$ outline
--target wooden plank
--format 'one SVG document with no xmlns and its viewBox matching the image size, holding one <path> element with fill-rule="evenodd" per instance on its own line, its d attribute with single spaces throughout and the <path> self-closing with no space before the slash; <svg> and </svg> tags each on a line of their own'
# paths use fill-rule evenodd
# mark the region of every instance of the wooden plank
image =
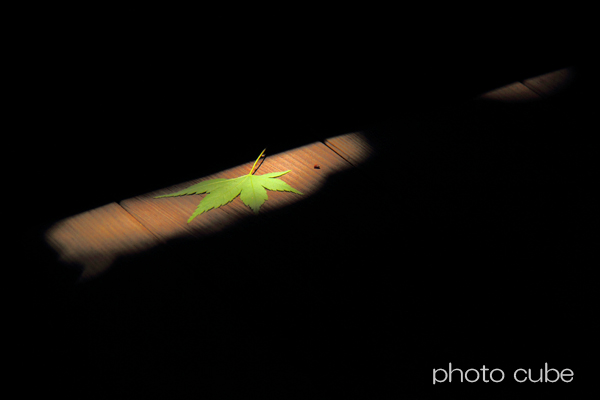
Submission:
<svg viewBox="0 0 600 400">
<path fill-rule="evenodd" d="M 566 88 L 572 80 L 574 75 L 572 69 L 566 68 L 524 80 L 523 84 L 531 90 L 542 96 L 551 96 L 557 94 Z"/>
<path fill-rule="evenodd" d="M 325 139 L 324 141 L 325 145 L 331 149 L 354 166 L 359 166 L 374 155 L 374 148 L 364 134 L 360 132 L 353 132 Z"/>
<path fill-rule="evenodd" d="M 104 206 L 64 219 L 56 223 L 47 230 L 45 236 L 46 242 L 57 252 L 60 262 L 82 269 L 78 283 L 83 283 L 107 271 L 115 260 L 120 257 L 141 252 L 150 248 L 159 243 L 158 239 L 145 228 L 118 204 L 113 202 Z"/>
<path fill-rule="evenodd" d="M 191 223 L 187 223 L 188 218 L 194 211 L 204 195 L 196 195 L 157 199 L 153 197 L 175 192 L 202 181 L 217 178 L 234 178 L 248 173 L 255 160 L 218 173 L 120 201 L 121 206 L 164 242 L 177 237 L 202 237 L 221 231 L 241 219 L 253 216 L 253 212 L 240 201 L 239 197 L 227 205 L 209 211 L 195 218 Z M 264 215 L 271 211 L 306 199 L 319 190 L 328 176 L 353 167 L 320 141 L 288 151 L 273 155 L 268 155 L 259 162 L 257 169 L 258 174 L 280 171 L 292 170 L 280 178 L 304 194 L 302 195 L 284 192 L 268 192 L 269 197 L 259 211 Z M 315 168 L 316 163 L 319 167 Z"/>
<path fill-rule="evenodd" d="M 521 103 L 535 101 L 540 99 L 539 95 L 520 82 L 516 82 L 485 93 L 475 98 L 475 100 L 486 100 L 516 103 Z"/>
</svg>

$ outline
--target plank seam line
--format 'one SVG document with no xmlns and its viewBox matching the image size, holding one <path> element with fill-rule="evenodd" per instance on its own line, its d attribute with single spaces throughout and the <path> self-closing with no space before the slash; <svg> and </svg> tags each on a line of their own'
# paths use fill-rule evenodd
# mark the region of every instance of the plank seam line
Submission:
<svg viewBox="0 0 600 400">
<path fill-rule="evenodd" d="M 119 205 L 118 206 L 134 219 L 141 227 L 152 235 L 152 236 L 156 238 L 158 243 L 164 243 L 164 241 L 151 230 L 147 227 L 139 220 L 124 207 L 122 206 L 120 201 L 116 203 Z"/>
<path fill-rule="evenodd" d="M 532 77 L 526 78 L 520 81 L 519 82 L 538 95 L 544 98 L 549 98 L 548 94 L 544 93 L 543 91 L 539 91 L 534 88 L 526 83 L 525 82 L 526 80 L 538 78 L 542 77 L 542 76 L 565 70 L 568 70 L 569 67 L 561 69 Z"/>
<path fill-rule="evenodd" d="M 339 151 L 336 151 L 336 148 L 335 145 L 326 143 L 327 138 L 326 140 L 321 140 L 321 142 L 333 152 L 349 164 L 354 167 L 357 167 L 353 163 L 341 154 L 342 153 L 340 149 L 337 149 Z"/>
<path fill-rule="evenodd" d="M 524 86 L 531 91 L 536 94 L 543 98 L 548 98 L 548 96 L 542 92 L 540 92 L 536 90 L 532 87 L 530 86 L 523 80 L 524 81 L 518 81 Z"/>
</svg>

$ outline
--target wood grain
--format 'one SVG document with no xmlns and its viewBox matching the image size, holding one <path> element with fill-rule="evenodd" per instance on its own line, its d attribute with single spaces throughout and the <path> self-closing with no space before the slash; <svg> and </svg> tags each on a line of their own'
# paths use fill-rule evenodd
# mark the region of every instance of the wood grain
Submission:
<svg viewBox="0 0 600 400">
<path fill-rule="evenodd" d="M 574 75 L 571 68 L 566 68 L 524 80 L 523 84 L 531 90 L 543 96 L 551 96 L 559 93 L 567 87 L 572 80 Z"/>
<path fill-rule="evenodd" d="M 57 252 L 60 262 L 79 268 L 81 272 L 78 282 L 82 283 L 107 271 L 117 258 L 149 249 L 159 243 L 158 239 L 146 229 L 117 203 L 111 203 L 104 206 L 61 220 L 48 229 L 45 235 L 47 243 Z"/>
<path fill-rule="evenodd" d="M 521 103 L 535 101 L 540 99 L 539 95 L 520 82 L 516 82 L 488 92 L 479 96 L 474 100 L 486 100 L 516 103 Z"/>
<path fill-rule="evenodd" d="M 362 132 L 353 132 L 325 139 L 324 142 L 330 149 L 356 167 L 365 162 L 374 155 L 374 148 Z"/>
<path fill-rule="evenodd" d="M 202 237 L 221 231 L 241 219 L 254 217 L 254 213 L 237 198 L 227 205 L 200 215 L 188 225 L 187 220 L 204 196 L 197 195 L 158 199 L 153 197 L 175 192 L 201 181 L 217 178 L 234 178 L 248 173 L 254 161 L 249 158 L 248 162 L 221 172 L 143 194 L 82 213 L 58 222 L 47 231 L 46 240 L 58 253 L 61 262 L 73 265 L 81 269 L 80 283 L 105 272 L 117 258 L 129 254 L 136 253 L 178 237 Z M 371 143 L 362 132 L 351 132 L 274 155 L 269 155 L 260 161 L 256 174 L 279 171 L 292 170 L 280 178 L 305 195 L 268 191 L 269 198 L 261 208 L 261 214 L 266 215 L 273 210 L 307 199 L 321 188 L 329 176 L 347 169 L 360 166 L 374 155 L 375 151 Z M 475 101 L 530 102 L 557 92 L 567 84 L 572 75 L 571 69 L 564 69 L 502 87 L 478 96 Z"/>
<path fill-rule="evenodd" d="M 254 213 L 237 198 L 230 203 L 197 216 L 189 225 L 187 221 L 205 195 L 195 195 L 156 199 L 154 197 L 175 192 L 202 181 L 217 178 L 232 179 L 248 173 L 254 161 L 249 162 L 215 174 L 182 183 L 121 201 L 121 206 L 134 216 L 140 223 L 163 241 L 179 237 L 202 237 L 221 231 L 240 219 L 253 217 Z M 279 171 L 292 170 L 279 178 L 304 194 L 268 191 L 268 199 L 261 207 L 260 214 L 266 214 L 270 211 L 307 199 L 321 188 L 328 176 L 352 167 L 349 163 L 335 153 L 320 141 L 288 151 L 273 155 L 268 155 L 258 163 L 256 174 L 261 174 Z M 320 165 L 318 169 L 314 168 L 315 164 Z"/>
</svg>

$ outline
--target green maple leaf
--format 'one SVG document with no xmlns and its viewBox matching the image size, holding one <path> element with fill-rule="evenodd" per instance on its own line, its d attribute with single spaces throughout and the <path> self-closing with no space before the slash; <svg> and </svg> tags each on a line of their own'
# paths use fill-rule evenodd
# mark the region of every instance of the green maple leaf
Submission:
<svg viewBox="0 0 600 400">
<path fill-rule="evenodd" d="M 259 175 L 253 175 L 254 168 L 262 155 L 266 148 L 259 156 L 252 167 L 249 174 L 231 179 L 220 178 L 204 181 L 177 192 L 171 194 L 154 197 L 158 198 L 172 197 L 197 194 L 208 193 L 199 204 L 197 208 L 187 221 L 189 223 L 197 216 L 212 209 L 222 206 L 232 201 L 239 195 L 242 201 L 253 210 L 257 215 L 261 205 L 268 199 L 267 190 L 278 191 L 287 191 L 302 195 L 302 193 L 295 189 L 285 182 L 275 178 L 291 171 L 275 172 Z"/>
</svg>

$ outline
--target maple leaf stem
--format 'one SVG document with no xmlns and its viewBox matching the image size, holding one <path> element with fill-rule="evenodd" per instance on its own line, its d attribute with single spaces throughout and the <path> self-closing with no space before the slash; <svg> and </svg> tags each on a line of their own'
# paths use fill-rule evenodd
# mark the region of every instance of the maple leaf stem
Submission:
<svg viewBox="0 0 600 400">
<path fill-rule="evenodd" d="M 248 175 L 252 175 L 253 171 L 254 171 L 254 167 L 255 167 L 258 161 L 261 157 L 265 151 L 267 149 L 265 148 L 260 154 L 254 163 Z"/>
</svg>

